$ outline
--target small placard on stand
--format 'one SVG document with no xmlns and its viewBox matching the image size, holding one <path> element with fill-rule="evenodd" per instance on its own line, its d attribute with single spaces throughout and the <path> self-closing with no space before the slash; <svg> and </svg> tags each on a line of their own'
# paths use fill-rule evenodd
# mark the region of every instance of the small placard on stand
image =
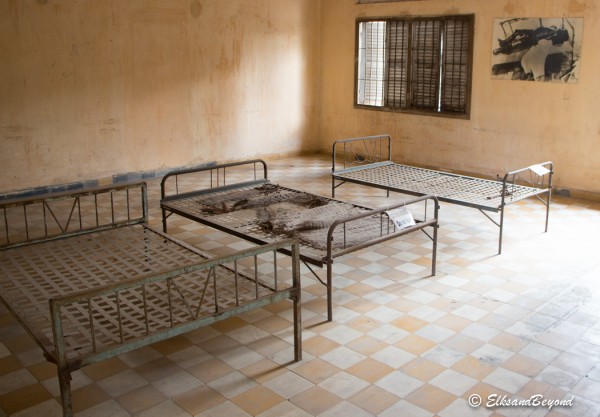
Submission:
<svg viewBox="0 0 600 417">
<path fill-rule="evenodd" d="M 550 172 L 551 171 L 542 165 L 536 164 L 538 165 L 533 165 L 529 167 L 529 169 L 539 176 L 542 176 Z"/>
<path fill-rule="evenodd" d="M 415 225 L 416 223 L 410 211 L 404 205 L 395 209 L 387 211 L 386 212 L 395 225 L 398 229 L 402 229 L 410 227 Z"/>
</svg>

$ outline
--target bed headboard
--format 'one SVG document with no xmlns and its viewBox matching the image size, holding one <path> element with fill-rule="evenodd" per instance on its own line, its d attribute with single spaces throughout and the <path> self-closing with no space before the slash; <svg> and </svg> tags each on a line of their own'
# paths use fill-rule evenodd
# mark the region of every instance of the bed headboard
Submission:
<svg viewBox="0 0 600 417">
<path fill-rule="evenodd" d="M 333 143 L 332 162 L 332 172 L 343 170 L 348 168 L 382 162 L 391 161 L 392 156 L 391 141 L 390 135 L 378 135 L 337 140 Z"/>
<path fill-rule="evenodd" d="M 89 188 L 70 192 L 52 193 L 39 196 L 7 200 L 0 203 L 0 249 L 29 244 L 78 234 L 147 222 L 148 216 L 147 186 L 145 182 Z"/>
<path fill-rule="evenodd" d="M 194 195 L 218 188 L 236 187 L 245 184 L 249 185 L 268 182 L 268 173 L 266 161 L 259 159 L 252 159 L 243 161 L 219 164 L 196 168 L 174 170 L 166 174 L 161 181 L 161 201 L 190 195 Z"/>
</svg>

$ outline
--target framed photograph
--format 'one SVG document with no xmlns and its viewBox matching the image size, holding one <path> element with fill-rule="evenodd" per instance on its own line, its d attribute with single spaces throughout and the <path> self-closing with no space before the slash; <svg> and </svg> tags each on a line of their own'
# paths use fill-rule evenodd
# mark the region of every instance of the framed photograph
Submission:
<svg viewBox="0 0 600 417">
<path fill-rule="evenodd" d="M 550 82 L 578 83 L 581 58 L 581 44 L 583 28 L 583 18 L 563 18 L 506 18 L 494 20 L 492 54 L 492 77 L 497 79 L 524 80 Z"/>
</svg>

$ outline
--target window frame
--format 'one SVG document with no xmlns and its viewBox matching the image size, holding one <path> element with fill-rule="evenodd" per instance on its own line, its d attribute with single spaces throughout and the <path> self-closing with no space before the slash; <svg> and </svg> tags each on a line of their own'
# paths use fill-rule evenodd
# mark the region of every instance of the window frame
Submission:
<svg viewBox="0 0 600 417">
<path fill-rule="evenodd" d="M 470 119 L 472 90 L 473 49 L 475 28 L 475 19 L 474 14 L 457 14 L 455 15 L 413 16 L 360 17 L 356 19 L 355 28 L 355 50 L 354 57 L 355 61 L 354 70 L 354 107 L 358 109 L 403 113 L 462 119 Z M 467 29 L 468 39 L 467 52 L 467 61 L 465 73 L 467 79 L 464 88 L 464 112 L 448 111 L 433 109 L 417 108 L 411 103 L 405 109 L 388 106 L 388 88 L 390 80 L 386 77 L 389 73 L 389 41 L 387 37 L 388 31 L 385 32 L 385 71 L 386 76 L 383 82 L 384 94 L 383 105 L 359 104 L 359 76 L 360 70 L 359 66 L 360 44 L 360 24 L 367 22 L 386 22 L 386 28 L 389 22 L 399 22 L 410 25 L 408 31 L 413 32 L 413 23 L 417 21 L 425 22 L 430 21 L 441 22 L 442 27 L 441 32 L 445 30 L 446 21 L 459 19 L 467 21 L 469 25 Z M 413 49 L 410 38 L 407 53 L 409 61 L 407 65 L 410 69 L 413 62 Z M 440 101 L 444 91 L 445 83 L 440 77 L 440 82 L 437 86 L 437 91 Z M 409 86 L 413 82 L 413 76 L 409 73 L 406 82 Z M 439 75 L 443 65 L 439 63 L 436 69 Z M 438 49 L 439 56 L 443 55 L 444 49 Z M 411 100 L 410 86 L 406 95 Z"/>
</svg>

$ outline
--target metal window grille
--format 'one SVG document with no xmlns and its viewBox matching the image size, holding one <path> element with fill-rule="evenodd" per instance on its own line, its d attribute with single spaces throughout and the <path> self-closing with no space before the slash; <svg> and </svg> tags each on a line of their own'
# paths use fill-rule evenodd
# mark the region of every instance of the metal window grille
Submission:
<svg viewBox="0 0 600 417">
<path fill-rule="evenodd" d="M 445 21 L 442 74 L 441 78 L 442 86 L 440 105 L 440 111 L 464 113 L 468 111 L 467 105 L 468 101 L 469 81 L 468 77 L 470 61 L 469 53 L 470 33 L 470 21 L 464 18 L 454 18 Z"/>
<path fill-rule="evenodd" d="M 412 57 L 411 98 L 411 107 L 419 109 L 436 110 L 438 106 L 438 100 L 440 64 L 441 41 L 440 36 L 441 22 L 434 20 L 413 21 L 412 30 Z"/>
<path fill-rule="evenodd" d="M 385 35 L 386 21 L 370 21 L 359 24 L 359 57 L 358 80 L 358 103 L 361 104 L 375 106 L 382 106 L 384 101 L 385 71 L 386 50 L 385 45 Z"/>
<path fill-rule="evenodd" d="M 387 34 L 389 46 L 388 75 L 388 83 L 387 106 L 394 109 L 402 109 L 407 107 L 407 99 L 409 72 L 409 24 L 405 21 L 391 21 L 388 25 L 388 29 Z"/>
<path fill-rule="evenodd" d="M 437 113 L 467 115 L 469 110 L 473 20 L 473 16 L 449 16 L 426 18 L 390 19 L 371 21 L 362 21 L 358 23 L 357 88 L 357 104 L 403 111 L 421 111 Z"/>
</svg>

